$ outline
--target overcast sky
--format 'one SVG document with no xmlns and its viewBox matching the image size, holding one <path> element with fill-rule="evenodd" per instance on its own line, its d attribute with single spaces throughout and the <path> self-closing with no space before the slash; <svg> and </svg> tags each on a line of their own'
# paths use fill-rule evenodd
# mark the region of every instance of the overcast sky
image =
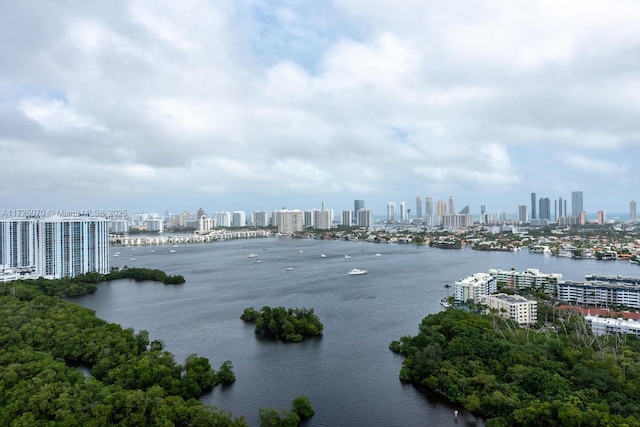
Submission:
<svg viewBox="0 0 640 427">
<path fill-rule="evenodd" d="M 360 199 L 379 216 L 384 214 L 388 200 L 415 209 L 415 196 L 456 200 L 456 211 L 468 204 L 475 215 L 483 202 L 489 211 L 517 212 L 517 205 L 530 203 L 530 192 L 553 200 L 581 189 L 586 210 L 628 213 L 630 200 L 640 200 L 638 169 L 640 162 L 640 1 L 557 0 L 541 1 L 318 0 L 82 1 L 0 0 L 0 208 L 105 209 L 125 208 L 134 211 L 255 210 L 320 208 L 322 203 L 336 211 L 353 207 L 353 199 Z"/>
</svg>

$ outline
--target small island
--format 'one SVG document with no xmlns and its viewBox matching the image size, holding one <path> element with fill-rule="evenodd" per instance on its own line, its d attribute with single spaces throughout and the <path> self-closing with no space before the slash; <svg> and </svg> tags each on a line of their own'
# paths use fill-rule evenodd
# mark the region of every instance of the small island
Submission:
<svg viewBox="0 0 640 427">
<path fill-rule="evenodd" d="M 247 322 L 253 322 L 257 333 L 261 333 L 284 341 L 297 342 L 301 341 L 306 337 L 318 336 L 322 334 L 323 325 L 315 314 L 313 309 L 299 308 L 292 308 L 286 309 L 283 307 L 270 307 L 266 306 L 257 312 L 254 307 L 246 308 L 240 318 Z"/>
</svg>

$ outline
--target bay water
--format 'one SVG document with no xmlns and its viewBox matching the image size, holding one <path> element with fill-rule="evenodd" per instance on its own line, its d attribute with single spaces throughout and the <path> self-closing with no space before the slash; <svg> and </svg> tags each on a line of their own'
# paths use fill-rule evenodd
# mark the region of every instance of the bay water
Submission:
<svg viewBox="0 0 640 427">
<path fill-rule="evenodd" d="M 623 261 L 576 260 L 530 253 L 526 250 L 515 252 L 481 252 L 468 249 L 446 250 L 414 245 L 365 243 L 330 240 L 296 239 L 278 237 L 199 244 L 128 247 L 113 247 L 112 265 L 161 269 L 167 273 L 184 275 L 187 283 L 178 285 L 122 280 L 99 284 L 97 292 L 68 300 L 96 311 L 97 316 L 126 328 L 149 331 L 150 339 L 160 339 L 180 364 L 192 353 L 207 357 L 215 370 L 226 360 L 232 361 L 237 381 L 230 386 L 218 386 L 199 400 L 245 418 L 250 425 L 258 425 L 259 408 L 289 408 L 292 400 L 301 395 L 308 395 L 316 412 L 303 426 L 484 426 L 483 420 L 434 394 L 402 382 L 398 378 L 403 358 L 388 349 L 388 344 L 404 335 L 417 335 L 419 322 L 427 315 L 442 310 L 439 300 L 454 291 L 444 287 L 468 275 L 494 268 L 524 270 L 537 267 L 542 273 L 562 273 L 564 279 L 583 281 L 585 274 L 640 276 L 640 267 Z M 253 325 L 239 319 L 246 307 L 259 309 L 264 306 L 281 306 L 287 308 L 313 308 L 324 325 L 324 336 L 295 343 L 284 343 L 261 338 L 255 334 Z M 368 274 L 352 276 L 347 274 L 353 268 L 366 269 Z"/>
</svg>

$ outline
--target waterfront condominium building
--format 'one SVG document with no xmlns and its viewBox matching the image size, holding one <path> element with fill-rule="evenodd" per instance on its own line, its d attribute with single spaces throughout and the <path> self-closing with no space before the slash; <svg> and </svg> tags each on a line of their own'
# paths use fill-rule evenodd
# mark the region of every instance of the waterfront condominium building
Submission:
<svg viewBox="0 0 640 427">
<path fill-rule="evenodd" d="M 519 295 L 508 295 L 502 293 L 494 295 L 486 295 L 481 298 L 482 304 L 487 305 L 487 312 L 494 312 L 499 316 L 516 321 L 521 326 L 533 324 L 537 321 L 537 301 L 531 300 Z"/>
<path fill-rule="evenodd" d="M 360 227 L 366 227 L 368 228 L 373 226 L 373 211 L 370 209 L 361 209 L 357 214 L 357 225 Z"/>
<path fill-rule="evenodd" d="M 234 211 L 232 215 L 232 220 L 231 225 L 234 227 L 242 227 L 246 226 L 246 213 L 243 211 Z"/>
<path fill-rule="evenodd" d="M 347 209 L 346 210 L 342 210 L 341 214 L 341 218 L 340 225 L 348 227 L 351 226 L 352 211 Z"/>
<path fill-rule="evenodd" d="M 252 222 L 255 227 L 267 227 L 269 224 L 268 219 L 268 215 L 267 211 L 254 211 L 252 215 Z"/>
<path fill-rule="evenodd" d="M 401 222 L 404 222 L 407 218 L 406 206 L 404 201 L 403 201 L 401 202 L 400 203 L 400 213 L 399 218 Z"/>
<path fill-rule="evenodd" d="M 230 227 L 231 225 L 231 213 L 226 211 L 218 211 L 214 213 L 214 218 L 216 222 L 219 227 Z"/>
<path fill-rule="evenodd" d="M 464 302 L 472 301 L 479 302 L 483 296 L 496 292 L 497 288 L 497 281 L 495 277 L 487 273 L 475 273 L 475 274 L 464 278 L 454 283 L 454 291 L 455 301 Z"/>
<path fill-rule="evenodd" d="M 638 279 L 615 276 L 611 277 L 600 277 L 596 276 L 592 277 L 587 276 L 587 280 L 582 282 L 570 281 L 560 281 L 558 284 L 558 300 L 564 302 L 572 304 L 606 307 L 613 305 L 623 306 L 636 309 L 640 309 L 640 284 Z"/>
<path fill-rule="evenodd" d="M 284 234 L 293 234 L 291 233 L 299 232 L 303 230 L 303 212 L 300 210 L 280 210 L 275 212 L 277 219 L 276 221 L 279 233 Z"/>
<path fill-rule="evenodd" d="M 637 216 L 636 203 L 633 199 L 630 203 L 630 215 L 629 217 L 630 221 L 635 221 L 637 220 Z"/>
<path fill-rule="evenodd" d="M 314 216 L 314 229 L 325 230 L 331 229 L 332 225 L 333 217 L 333 210 L 322 209 L 324 210 L 313 210 Z"/>
<path fill-rule="evenodd" d="M 557 285 L 562 278 L 562 274 L 556 273 L 541 273 L 538 269 L 530 268 L 525 271 L 490 269 L 488 273 L 496 278 L 498 284 L 502 284 L 514 290 L 530 289 L 544 292 L 545 294 L 553 296 L 557 294 Z"/>
<path fill-rule="evenodd" d="M 44 218 L 21 218 L 5 219 L 0 221 L 0 267 L 2 280 L 22 278 L 34 278 L 41 277 L 53 279 L 71 277 L 90 272 L 96 272 L 104 274 L 109 273 L 109 224 L 106 218 L 80 216 L 76 217 L 64 217 L 55 216 Z"/>
</svg>

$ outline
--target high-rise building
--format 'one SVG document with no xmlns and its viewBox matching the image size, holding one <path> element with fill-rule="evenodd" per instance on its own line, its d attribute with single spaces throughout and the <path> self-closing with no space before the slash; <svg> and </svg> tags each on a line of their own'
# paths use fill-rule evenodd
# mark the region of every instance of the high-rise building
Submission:
<svg viewBox="0 0 640 427">
<path fill-rule="evenodd" d="M 365 201 L 363 200 L 354 200 L 354 206 L 352 222 L 353 224 L 357 224 L 357 212 L 360 210 L 365 208 Z"/>
<path fill-rule="evenodd" d="M 455 210 L 455 201 L 453 196 L 450 196 L 449 199 L 449 214 L 453 214 L 452 215 L 456 213 Z"/>
<path fill-rule="evenodd" d="M 637 216 L 636 203 L 633 199 L 630 203 L 630 215 L 629 217 L 630 221 L 635 221 L 637 220 Z"/>
<path fill-rule="evenodd" d="M 216 222 L 219 227 L 230 227 L 231 225 L 231 213 L 226 211 L 218 211 L 214 213 L 214 218 Z"/>
<path fill-rule="evenodd" d="M 243 211 L 234 211 L 232 215 L 232 219 L 231 226 L 234 227 L 244 227 L 246 224 L 246 213 Z"/>
<path fill-rule="evenodd" d="M 297 232 L 303 231 L 303 212 L 300 210 L 280 210 L 275 212 L 277 218 L 276 223 L 277 221 L 278 232 L 284 234 L 291 234 Z"/>
<path fill-rule="evenodd" d="M 481 216 L 485 215 L 486 211 L 486 206 L 484 203 L 480 205 L 480 210 L 481 212 L 480 211 Z"/>
<path fill-rule="evenodd" d="M 55 216 L 46 218 L 17 218 L 0 220 L 0 280 L 5 281 L 9 271 L 15 275 L 11 278 L 32 278 L 43 277 L 49 279 L 71 277 L 90 272 L 109 273 L 109 228 L 108 219 L 84 216 L 64 217 Z"/>
<path fill-rule="evenodd" d="M 421 219 L 423 218 L 422 209 L 422 198 L 419 196 L 417 196 L 416 199 L 416 205 L 415 218 Z"/>
<path fill-rule="evenodd" d="M 550 205 L 550 200 L 547 196 L 546 198 L 540 198 L 539 203 L 539 219 L 544 219 L 549 220 L 551 217 L 550 210 L 551 212 Z"/>
<path fill-rule="evenodd" d="M 603 210 L 599 210 L 597 213 L 597 223 L 600 225 L 604 225 L 606 222 L 606 212 Z"/>
<path fill-rule="evenodd" d="M 395 222 L 396 211 L 396 207 L 395 202 L 388 202 L 387 205 L 387 221 L 391 223 Z"/>
<path fill-rule="evenodd" d="M 430 197 L 426 197 L 425 202 L 425 215 L 428 216 L 433 216 L 434 212 L 433 207 L 433 199 Z"/>
<path fill-rule="evenodd" d="M 373 213 L 371 209 L 362 209 L 358 211 L 357 216 L 358 220 L 357 223 L 359 227 L 368 227 L 366 228 L 372 227 L 373 223 Z"/>
<path fill-rule="evenodd" d="M 533 220 L 537 219 L 537 212 L 536 208 L 537 204 L 537 197 L 535 192 L 532 192 L 531 195 L 531 219 Z"/>
<path fill-rule="evenodd" d="M 518 210 L 518 221 L 521 223 L 527 223 L 528 221 L 527 205 L 519 205 Z"/>
<path fill-rule="evenodd" d="M 341 220 L 340 225 L 349 227 L 351 224 L 352 215 L 352 211 L 347 209 L 348 210 L 342 210 L 341 216 Z"/>
<path fill-rule="evenodd" d="M 314 228 L 321 230 L 326 230 L 331 229 L 332 225 L 333 215 L 333 211 L 324 209 L 322 210 L 314 210 Z"/>
<path fill-rule="evenodd" d="M 403 200 L 400 204 L 400 220 L 401 222 L 406 220 L 407 219 L 406 212 L 405 202 Z"/>
<path fill-rule="evenodd" d="M 435 215 L 439 217 L 443 216 L 447 214 L 446 206 L 446 202 L 442 200 L 438 200 L 436 203 L 436 210 Z"/>
<path fill-rule="evenodd" d="M 571 203 L 572 209 L 571 216 L 576 217 L 580 216 L 580 213 L 584 210 L 583 205 L 583 192 L 581 191 L 573 191 L 571 194 L 572 205 Z"/>
<path fill-rule="evenodd" d="M 252 215 L 253 217 L 252 222 L 255 227 L 266 227 L 269 225 L 268 220 L 268 213 L 265 211 L 255 211 Z"/>
</svg>

